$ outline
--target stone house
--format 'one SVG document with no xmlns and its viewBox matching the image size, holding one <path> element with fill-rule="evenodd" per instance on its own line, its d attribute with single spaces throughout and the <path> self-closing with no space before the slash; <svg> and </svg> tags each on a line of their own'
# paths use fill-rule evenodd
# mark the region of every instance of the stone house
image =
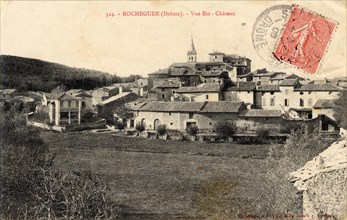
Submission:
<svg viewBox="0 0 347 220">
<path fill-rule="evenodd" d="M 236 85 L 230 86 L 226 88 L 223 89 L 223 97 L 225 101 L 241 101 L 245 102 L 246 105 L 253 106 L 255 102 L 255 94 L 256 84 L 253 82 L 236 82 Z"/>
<path fill-rule="evenodd" d="M 313 118 L 317 117 L 320 115 L 325 115 L 333 119 L 335 119 L 334 114 L 335 100 L 329 99 L 318 99 L 314 105 L 312 111 Z"/>
<path fill-rule="evenodd" d="M 94 108 L 98 103 L 99 103 L 105 100 L 122 92 L 119 88 L 112 86 L 107 86 L 109 87 L 104 87 L 96 89 L 91 92 L 91 94 L 93 98 L 92 104 Z"/>
<path fill-rule="evenodd" d="M 347 149 L 347 144 L 346 137 L 334 143 L 328 148 L 310 161 L 305 164 L 305 166 L 290 174 L 290 180 L 299 191 L 303 193 L 303 215 L 311 219 L 347 219 L 347 186 L 346 182 L 347 170 L 347 159 L 346 155 Z"/>
<path fill-rule="evenodd" d="M 156 90 L 156 100 L 161 101 L 171 101 L 176 92 L 181 86 L 181 82 L 179 80 L 175 80 L 165 79 L 167 80 L 162 80 L 162 83 L 155 88 Z"/>
<path fill-rule="evenodd" d="M 111 121 L 114 119 L 114 111 L 120 110 L 120 113 L 124 111 L 121 110 L 124 109 L 124 106 L 126 103 L 133 102 L 139 98 L 140 98 L 140 96 L 134 93 L 130 92 L 124 92 L 114 96 L 113 96 L 105 100 L 98 104 L 97 105 L 97 112 L 99 116 Z"/>
<path fill-rule="evenodd" d="M 81 120 L 81 99 L 78 97 L 72 96 L 68 94 L 64 93 L 46 93 L 44 96 L 47 101 L 49 120 L 49 122 L 55 125 L 78 124 L 80 124 Z"/>
<path fill-rule="evenodd" d="M 222 101 L 223 99 L 222 95 L 222 90 L 223 84 L 219 83 L 203 83 L 199 85 L 191 87 L 181 87 L 176 90 L 176 94 L 181 95 L 188 98 L 190 102 L 191 101 L 195 102 L 210 101 Z"/>
<path fill-rule="evenodd" d="M 253 132 L 257 131 L 259 129 L 264 128 L 276 131 L 280 131 L 282 125 L 284 121 L 283 122 L 282 114 L 280 110 L 274 110 L 254 109 L 248 109 L 248 110 L 239 115 L 239 118 L 236 122 L 237 127 L 244 131 L 245 132 L 249 132 L 247 131 Z"/>
<path fill-rule="evenodd" d="M 81 100 L 81 108 L 82 112 L 93 111 L 95 110 L 93 104 L 93 96 L 88 93 L 84 91 L 77 93 L 73 96 L 80 98 Z"/>
<path fill-rule="evenodd" d="M 243 102 L 223 102 L 225 101 L 215 102 L 210 101 L 208 102 L 151 102 L 139 103 L 130 107 L 129 106 L 129 111 L 133 112 L 133 119 L 135 124 L 144 124 L 146 129 L 156 129 L 159 125 L 164 124 L 166 125 L 168 129 L 184 131 L 191 125 L 197 125 L 201 129 L 213 129 L 216 122 L 227 120 L 236 120 L 239 113 L 245 109 L 245 106 Z"/>
</svg>

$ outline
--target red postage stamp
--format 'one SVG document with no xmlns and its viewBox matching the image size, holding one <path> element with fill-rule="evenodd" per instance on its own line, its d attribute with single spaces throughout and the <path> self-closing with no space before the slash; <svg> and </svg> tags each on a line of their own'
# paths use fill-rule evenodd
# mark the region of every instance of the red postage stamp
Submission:
<svg viewBox="0 0 347 220">
<path fill-rule="evenodd" d="M 298 6 L 294 6 L 282 35 L 274 51 L 274 56 L 279 60 L 293 65 L 311 74 L 315 73 L 326 49 L 336 25 L 334 21 L 327 19 L 320 15 L 311 12 Z"/>
</svg>

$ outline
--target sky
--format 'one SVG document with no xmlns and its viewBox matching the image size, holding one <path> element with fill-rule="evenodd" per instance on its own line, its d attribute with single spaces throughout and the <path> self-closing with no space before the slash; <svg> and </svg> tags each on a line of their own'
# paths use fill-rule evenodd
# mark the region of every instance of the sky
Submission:
<svg viewBox="0 0 347 220">
<path fill-rule="evenodd" d="M 252 62 L 252 69 L 265 68 L 275 71 L 283 71 L 313 78 L 331 78 L 337 76 L 346 76 L 346 1 L 295 1 L 301 6 L 309 9 L 337 22 L 338 26 L 334 32 L 317 73 L 312 76 L 287 64 L 275 65 L 271 62 L 262 59 L 255 50 L 252 40 L 252 31 L 259 15 L 265 10 L 275 5 L 291 5 L 294 1 L 243 1 L 170 1 L 51 1 L 47 2 L 37 1 L 1 1 L 1 43 L 0 54 L 5 55 L 11 55 L 41 59 L 47 61 L 60 63 L 68 66 L 98 70 L 121 76 L 136 74 L 144 75 L 167 67 L 175 62 L 185 62 L 187 58 L 186 52 L 190 49 L 192 35 L 198 55 L 198 61 L 208 61 L 208 52 L 219 51 L 229 54 L 236 54 L 250 58 Z M 123 12 L 129 11 L 158 11 L 159 13 L 182 12 L 184 16 L 152 16 L 122 16 Z M 191 16 L 192 12 L 203 12 L 210 12 L 211 16 Z M 227 12 L 235 15 L 229 16 L 215 16 L 216 11 Z M 107 17 L 108 13 L 116 15 Z"/>
</svg>

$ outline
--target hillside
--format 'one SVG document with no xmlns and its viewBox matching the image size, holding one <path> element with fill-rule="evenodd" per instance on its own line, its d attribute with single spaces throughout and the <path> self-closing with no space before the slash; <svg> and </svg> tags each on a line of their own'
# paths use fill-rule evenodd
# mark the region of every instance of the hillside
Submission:
<svg viewBox="0 0 347 220">
<path fill-rule="evenodd" d="M 0 55 L 1 73 L 1 86 L 4 88 L 15 88 L 21 91 L 44 91 L 48 92 L 62 84 L 66 85 L 68 89 L 79 88 L 87 90 L 102 86 L 109 85 L 113 83 L 123 81 L 120 77 L 99 71 L 79 68 L 74 68 L 59 64 L 35 59 L 12 56 L 4 55 Z"/>
</svg>

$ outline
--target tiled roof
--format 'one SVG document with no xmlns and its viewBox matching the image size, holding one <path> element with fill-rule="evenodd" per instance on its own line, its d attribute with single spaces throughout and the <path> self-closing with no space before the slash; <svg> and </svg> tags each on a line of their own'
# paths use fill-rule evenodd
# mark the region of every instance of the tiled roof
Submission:
<svg viewBox="0 0 347 220">
<path fill-rule="evenodd" d="M 298 86 L 293 90 L 296 91 L 340 91 L 342 90 L 338 87 L 332 84 L 328 83 L 323 83 L 325 84 L 303 84 Z"/>
<path fill-rule="evenodd" d="M 243 102 L 235 101 L 218 101 L 214 102 L 207 102 L 205 106 L 204 105 L 200 112 L 203 113 L 237 113 L 242 109 L 240 108 L 245 107 L 245 106 Z"/>
<path fill-rule="evenodd" d="M 321 109 L 332 108 L 335 106 L 335 100 L 327 99 L 318 99 L 314 105 L 313 108 L 317 109 Z"/>
<path fill-rule="evenodd" d="M 253 91 L 256 87 L 256 83 L 254 82 L 237 82 L 237 85 L 233 86 L 230 87 L 225 90 L 229 91 Z"/>
<path fill-rule="evenodd" d="M 191 93 L 208 92 L 217 92 L 221 89 L 221 85 L 218 83 L 202 83 L 197 86 L 187 87 L 181 87 L 175 92 L 180 93 Z"/>
<path fill-rule="evenodd" d="M 160 102 L 156 101 L 154 102 L 149 102 L 142 104 L 139 108 L 135 107 L 131 107 L 131 110 L 137 111 L 152 112 L 189 112 L 212 113 L 238 113 L 244 106 L 243 102 L 224 101 L 218 102 Z"/>
<path fill-rule="evenodd" d="M 268 92 L 275 91 L 273 92 L 277 91 L 280 91 L 279 86 L 280 85 L 259 85 L 257 89 L 255 90 L 259 91 Z"/>
<path fill-rule="evenodd" d="M 98 105 L 102 105 L 100 106 L 107 104 L 108 104 L 112 102 L 127 96 L 131 94 L 135 94 L 134 93 L 128 92 L 124 92 L 122 93 L 121 93 L 117 95 L 111 97 L 105 100 L 98 104 Z"/>
<path fill-rule="evenodd" d="M 85 97 L 92 98 L 93 96 L 85 92 L 81 92 L 74 95 L 76 97 Z"/>
<path fill-rule="evenodd" d="M 60 100 L 80 100 L 81 98 L 73 96 L 69 94 L 65 94 L 67 93 L 64 94 L 57 99 Z"/>
<path fill-rule="evenodd" d="M 288 76 L 287 75 L 286 79 L 296 79 L 303 80 L 305 79 L 295 74 L 292 74 Z"/>
<path fill-rule="evenodd" d="M 306 180 L 311 178 L 319 174 L 324 172 L 326 173 L 334 170 L 345 169 L 347 165 L 347 156 L 346 158 L 347 145 L 346 136 L 344 139 L 333 143 L 333 144 L 324 151 L 310 161 L 307 162 L 303 167 L 299 169 L 294 172 L 290 173 L 290 178 L 292 182 L 295 182 L 294 186 L 299 190 L 307 190 L 307 184 Z"/>
<path fill-rule="evenodd" d="M 241 75 L 237 75 L 237 78 L 241 78 L 251 76 L 255 75 L 254 74 L 253 72 L 251 72 Z"/>
<path fill-rule="evenodd" d="M 281 110 L 273 110 L 255 109 L 250 109 L 246 111 L 240 116 L 247 117 L 281 117 Z"/>
<path fill-rule="evenodd" d="M 205 103 L 206 102 L 148 102 L 139 109 L 139 111 L 152 112 L 199 112 Z"/>
<path fill-rule="evenodd" d="M 162 81 L 160 85 L 157 86 L 157 88 L 179 88 L 181 86 L 181 82 L 179 81 L 173 80 L 175 81 L 169 80 L 166 80 Z"/>
<path fill-rule="evenodd" d="M 44 95 L 48 98 L 46 99 L 52 100 L 56 100 L 61 97 L 64 93 L 44 93 Z"/>
<path fill-rule="evenodd" d="M 298 82 L 298 80 L 296 79 L 284 79 L 280 84 L 280 86 L 295 86 Z"/>
<path fill-rule="evenodd" d="M 170 68 L 169 75 L 172 76 L 191 75 L 196 75 L 196 73 L 194 69 L 185 67 L 173 67 L 175 68 Z"/>
<path fill-rule="evenodd" d="M 224 70 L 219 70 L 215 71 L 204 71 L 202 72 L 202 76 L 207 77 L 216 77 L 220 76 L 223 72 L 227 72 Z"/>
</svg>

